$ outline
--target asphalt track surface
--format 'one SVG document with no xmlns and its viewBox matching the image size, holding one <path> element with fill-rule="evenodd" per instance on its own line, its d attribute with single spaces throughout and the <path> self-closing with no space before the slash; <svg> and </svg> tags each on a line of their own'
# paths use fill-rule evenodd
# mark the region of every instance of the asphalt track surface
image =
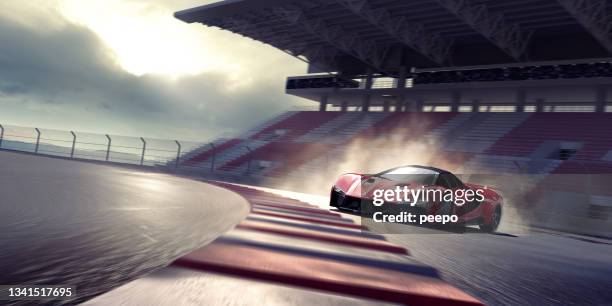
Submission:
<svg viewBox="0 0 612 306">
<path fill-rule="evenodd" d="M 371 227 L 374 232 L 384 235 L 388 241 L 406 247 L 415 259 L 438 270 L 446 281 L 490 305 L 612 305 L 612 240 L 531 229 L 522 225 L 520 220 L 508 213 L 503 217 L 499 230 L 493 234 L 483 233 L 475 227 L 438 229 L 397 224 Z M 279 194 L 327 207 L 328 198 L 281 191 L 276 191 Z M 341 212 L 344 217 L 352 218 L 359 223 L 361 218 L 353 214 Z"/>
<path fill-rule="evenodd" d="M 384 234 L 389 242 L 406 247 L 417 260 L 438 269 L 445 280 L 490 305 L 612 305 L 612 241 L 585 237 L 578 238 L 558 233 L 544 233 L 532 231 L 503 220 L 497 233 L 491 234 L 484 233 L 475 228 L 445 230 L 404 225 L 392 225 L 387 232 L 415 233 L 413 234 Z M 352 214 L 343 214 L 355 218 L 360 219 Z"/>
<path fill-rule="evenodd" d="M 76 299 L 56 303 L 72 304 L 83 301 L 165 266 L 178 257 L 206 244 L 231 228 L 246 216 L 249 210 L 249 204 L 235 193 L 197 181 L 135 169 L 50 158 L 0 151 L 0 284 L 70 284 L 78 287 Z"/>
</svg>

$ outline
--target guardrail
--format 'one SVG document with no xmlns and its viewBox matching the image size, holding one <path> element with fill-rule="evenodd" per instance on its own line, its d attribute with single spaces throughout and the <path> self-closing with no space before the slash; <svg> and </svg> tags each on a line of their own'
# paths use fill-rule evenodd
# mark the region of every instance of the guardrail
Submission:
<svg viewBox="0 0 612 306">
<path fill-rule="evenodd" d="M 24 127 L 5 125 L 0 124 L 0 149 L 75 159 L 80 159 L 147 166 L 173 166 L 178 167 L 185 153 L 200 147 L 206 143 L 188 141 L 170 140 L 140 137 L 122 136 L 71 131 L 63 131 L 37 128 L 33 127 Z"/>
<path fill-rule="evenodd" d="M 211 174 L 224 169 L 224 165 L 229 160 L 219 160 L 219 156 L 229 148 L 219 147 L 228 140 L 223 138 L 215 142 L 198 142 L 172 139 L 174 140 L 142 137 L 112 135 L 72 131 L 65 131 L 28 127 L 5 125 L 0 124 L 0 150 L 8 150 L 48 156 L 53 156 L 65 158 L 154 167 L 163 167 L 201 174 L 207 173 Z M 238 157 L 245 155 L 250 158 L 245 162 L 248 166 L 244 172 L 248 175 L 253 174 L 253 161 L 250 155 L 254 149 L 245 138 L 243 143 L 233 149 Z M 207 156 L 206 160 L 193 162 L 202 154 Z"/>
</svg>

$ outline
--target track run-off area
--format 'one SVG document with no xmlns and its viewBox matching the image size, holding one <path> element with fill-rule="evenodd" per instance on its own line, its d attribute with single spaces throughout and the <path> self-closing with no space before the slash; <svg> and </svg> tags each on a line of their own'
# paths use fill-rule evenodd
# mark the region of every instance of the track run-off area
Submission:
<svg viewBox="0 0 612 306">
<path fill-rule="evenodd" d="M 222 184 L 210 184 L 184 178 L 130 168 L 4 152 L 0 153 L 0 284 L 74 284 L 77 288 L 77 299 L 56 304 L 82 302 L 106 292 L 89 302 L 93 305 L 152 303 L 160 305 L 205 304 L 214 305 L 251 305 L 263 302 L 267 305 L 343 305 L 380 304 L 378 300 L 350 294 L 350 288 L 340 286 L 325 291 L 315 286 L 323 277 L 334 278 L 333 271 L 345 271 L 337 279 L 350 278 L 352 267 L 362 267 L 364 271 L 389 271 L 387 275 L 372 275 L 359 286 L 394 286 L 394 277 L 397 273 L 397 288 L 403 290 L 401 282 L 420 280 L 431 283 L 432 288 L 445 285 L 432 280 L 437 277 L 488 305 L 606 305 L 612 300 L 612 244 L 598 239 L 580 239 L 552 233 L 537 233 L 502 225 L 498 234 L 483 234 L 476 230 L 458 234 L 437 230 L 416 234 L 367 234 L 363 237 L 347 220 L 358 222 L 360 218 L 344 213 L 326 212 L 325 199 L 300 201 L 300 195 L 273 196 Z M 280 267 L 300 272 L 299 281 L 278 282 L 284 271 Z M 409 286 L 406 297 L 420 291 L 419 286 Z"/>
</svg>

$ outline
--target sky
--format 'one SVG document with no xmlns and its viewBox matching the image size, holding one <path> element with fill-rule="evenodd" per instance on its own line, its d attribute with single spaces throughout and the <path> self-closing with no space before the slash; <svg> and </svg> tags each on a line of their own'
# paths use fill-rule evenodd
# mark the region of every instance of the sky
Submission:
<svg viewBox="0 0 612 306">
<path fill-rule="evenodd" d="M 307 68 L 304 63 L 270 46 L 226 31 L 197 24 L 186 24 L 172 17 L 175 11 L 215 2 L 202 0 L 1 0 L 0 5 L 0 124 L 133 136 L 202 141 L 238 133 L 289 109 L 310 104 L 283 93 L 286 76 L 305 74 Z"/>
</svg>

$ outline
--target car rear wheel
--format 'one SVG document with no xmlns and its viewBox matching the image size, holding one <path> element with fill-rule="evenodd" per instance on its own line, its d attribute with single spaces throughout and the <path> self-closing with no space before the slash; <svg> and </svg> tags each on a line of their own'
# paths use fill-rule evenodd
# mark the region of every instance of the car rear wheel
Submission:
<svg viewBox="0 0 612 306">
<path fill-rule="evenodd" d="M 497 229 L 500 223 L 501 219 L 501 207 L 497 206 L 494 211 L 492 216 L 491 217 L 491 222 L 488 224 L 483 224 L 479 225 L 479 227 L 482 231 L 489 232 L 495 232 Z"/>
</svg>

